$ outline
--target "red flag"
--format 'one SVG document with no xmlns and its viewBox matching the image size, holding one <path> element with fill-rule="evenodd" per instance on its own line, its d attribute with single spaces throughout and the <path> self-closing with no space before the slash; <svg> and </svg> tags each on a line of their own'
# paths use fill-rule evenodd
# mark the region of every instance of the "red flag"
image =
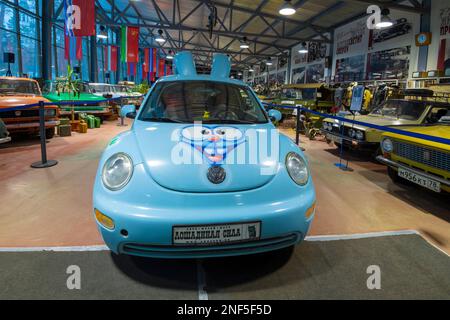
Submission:
<svg viewBox="0 0 450 320">
<path fill-rule="evenodd" d="M 116 46 L 111 46 L 111 55 L 110 57 L 111 71 L 115 72 L 117 71 L 118 57 L 118 47 Z"/>
<path fill-rule="evenodd" d="M 150 71 L 150 50 L 149 48 L 145 48 L 144 51 L 144 57 L 143 70 L 146 74 L 147 73 Z"/>
<path fill-rule="evenodd" d="M 96 35 L 96 27 L 95 23 L 96 19 L 95 6 L 95 1 L 91 0 L 64 0 L 65 16 L 65 22 L 66 34 L 70 36 L 92 36 Z"/>
<path fill-rule="evenodd" d="M 147 80 L 148 78 L 148 74 L 150 70 L 150 50 L 149 48 L 145 48 L 144 51 L 144 60 L 142 65 L 142 69 L 143 79 Z"/>
<path fill-rule="evenodd" d="M 165 63 L 165 59 L 161 59 L 160 57 L 159 62 L 158 73 L 158 77 L 162 77 L 166 74 L 164 74 Z"/>
<path fill-rule="evenodd" d="M 127 62 L 131 62 L 138 63 L 139 53 L 138 54 L 139 46 L 139 27 L 128 27 L 127 30 Z"/>
<path fill-rule="evenodd" d="M 156 74 L 157 68 L 157 49 L 153 48 L 151 50 L 151 62 L 152 62 L 150 71 Z"/>
<path fill-rule="evenodd" d="M 82 38 L 80 37 L 70 37 L 66 35 L 65 36 L 65 59 L 68 60 L 82 60 Z"/>
</svg>

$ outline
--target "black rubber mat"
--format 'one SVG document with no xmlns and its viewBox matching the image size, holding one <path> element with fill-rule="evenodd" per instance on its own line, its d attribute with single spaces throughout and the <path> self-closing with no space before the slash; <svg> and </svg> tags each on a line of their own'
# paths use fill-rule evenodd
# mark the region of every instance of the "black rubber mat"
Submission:
<svg viewBox="0 0 450 320">
<path fill-rule="evenodd" d="M 194 260 L 160 260 L 111 255 L 108 251 L 88 252 L 0 252 L 0 299 L 198 299 L 198 284 L 199 272 L 206 283 L 205 290 L 209 299 L 419 299 L 450 299 L 450 258 L 432 247 L 418 235 L 406 235 L 364 239 L 317 242 L 304 242 L 290 255 L 287 251 L 242 257 L 207 259 L 198 263 Z M 66 272 L 68 266 L 79 266 L 81 274 L 81 289 L 68 290 L 66 282 L 69 276 Z M 381 289 L 367 289 L 368 266 L 378 266 L 381 272 L 380 283 Z"/>
</svg>

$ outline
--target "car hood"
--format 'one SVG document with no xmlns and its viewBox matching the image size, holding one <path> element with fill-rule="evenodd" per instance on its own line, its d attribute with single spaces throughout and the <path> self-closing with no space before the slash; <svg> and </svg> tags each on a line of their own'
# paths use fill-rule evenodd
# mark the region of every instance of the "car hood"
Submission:
<svg viewBox="0 0 450 320">
<path fill-rule="evenodd" d="M 94 94 L 86 93 L 81 93 L 78 97 L 78 95 L 74 96 L 73 94 L 66 93 L 62 93 L 59 95 L 55 93 L 51 93 L 53 94 L 49 94 L 45 95 L 45 97 L 52 101 L 101 101 L 106 99 L 100 96 L 95 96 Z"/>
<path fill-rule="evenodd" d="M 413 120 L 398 119 L 387 117 L 368 115 L 361 115 L 354 118 L 355 121 L 363 122 L 375 125 L 384 126 L 391 126 L 408 125 L 419 124 L 419 120 L 411 121 Z M 367 127 L 359 125 L 353 126 L 357 129 L 366 129 Z M 326 119 L 325 121 L 339 123 L 339 120 L 330 119 Z M 346 121 L 345 126 L 352 126 L 352 123 Z M 346 116 L 346 119 L 353 120 L 353 116 Z"/>
<path fill-rule="evenodd" d="M 135 121 L 133 128 L 138 149 L 147 172 L 159 185 L 168 189 L 184 192 L 221 192 L 249 190 L 260 187 L 268 183 L 276 174 L 279 168 L 279 161 L 278 150 L 272 155 L 259 147 L 263 138 L 270 137 L 274 128 L 272 124 L 254 125 L 229 125 L 242 133 L 242 139 L 231 143 L 203 141 L 197 142 L 186 139 L 183 135 L 183 130 L 193 125 Z M 211 167 L 222 167 L 227 175 L 222 183 L 214 184 L 208 179 L 207 175 Z M 260 143 L 252 143 L 253 140 L 245 135 L 257 133 Z M 272 145 L 279 148 L 279 140 L 272 144 L 268 138 L 269 142 L 267 150 L 271 150 Z M 270 156 L 259 156 L 259 149 Z M 238 153 L 240 158 L 244 155 L 245 160 L 238 161 Z M 208 125 L 209 129 L 220 125 Z M 252 159 L 250 155 L 258 157 Z"/>
<path fill-rule="evenodd" d="M 35 96 L 31 95 L 29 96 L 0 96 L 0 108 L 8 108 L 20 106 L 39 103 L 39 101 L 49 102 L 49 101 L 41 96 Z"/>
<path fill-rule="evenodd" d="M 446 139 L 450 139 L 450 125 L 440 124 L 433 125 L 419 126 L 406 127 L 401 129 L 405 131 L 422 134 L 430 136 L 442 138 Z M 401 140 L 414 142 L 415 143 L 438 148 L 446 150 L 450 150 L 450 145 L 442 143 L 426 140 L 414 137 L 409 137 L 402 135 L 394 133 L 386 132 L 383 136 L 392 137 Z"/>
</svg>

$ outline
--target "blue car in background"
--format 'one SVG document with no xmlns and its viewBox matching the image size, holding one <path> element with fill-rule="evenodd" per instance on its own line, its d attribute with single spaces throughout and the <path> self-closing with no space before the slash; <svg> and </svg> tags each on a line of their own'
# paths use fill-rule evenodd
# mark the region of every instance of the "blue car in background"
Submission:
<svg viewBox="0 0 450 320">
<path fill-rule="evenodd" d="M 240 81 L 229 78 L 230 66 L 229 57 L 219 54 L 214 55 L 211 75 L 197 75 L 191 52 L 179 52 L 174 59 L 174 75 L 159 79 L 148 93 L 138 113 L 132 105 L 121 108 L 122 115 L 135 119 L 131 129 L 118 135 L 111 141 L 101 157 L 93 191 L 93 201 L 95 218 L 105 243 L 114 253 L 159 258 L 195 258 L 228 256 L 258 253 L 292 247 L 306 237 L 315 213 L 316 196 L 307 161 L 300 148 L 291 140 L 277 131 L 271 121 L 281 119 L 281 114 L 275 110 L 266 111 L 250 87 Z"/>
</svg>

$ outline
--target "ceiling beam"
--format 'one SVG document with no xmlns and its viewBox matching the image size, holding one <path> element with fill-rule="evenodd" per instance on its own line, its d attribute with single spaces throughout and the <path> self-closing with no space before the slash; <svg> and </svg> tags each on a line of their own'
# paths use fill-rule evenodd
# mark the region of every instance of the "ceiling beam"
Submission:
<svg viewBox="0 0 450 320">
<path fill-rule="evenodd" d="M 407 12 L 419 14 L 423 14 L 427 12 L 428 11 L 424 8 L 415 6 L 410 6 L 397 3 L 397 1 L 389 1 L 389 2 L 377 0 L 343 0 L 346 2 L 351 3 L 355 3 L 371 5 L 377 5 L 382 8 L 387 8 Z"/>
</svg>

